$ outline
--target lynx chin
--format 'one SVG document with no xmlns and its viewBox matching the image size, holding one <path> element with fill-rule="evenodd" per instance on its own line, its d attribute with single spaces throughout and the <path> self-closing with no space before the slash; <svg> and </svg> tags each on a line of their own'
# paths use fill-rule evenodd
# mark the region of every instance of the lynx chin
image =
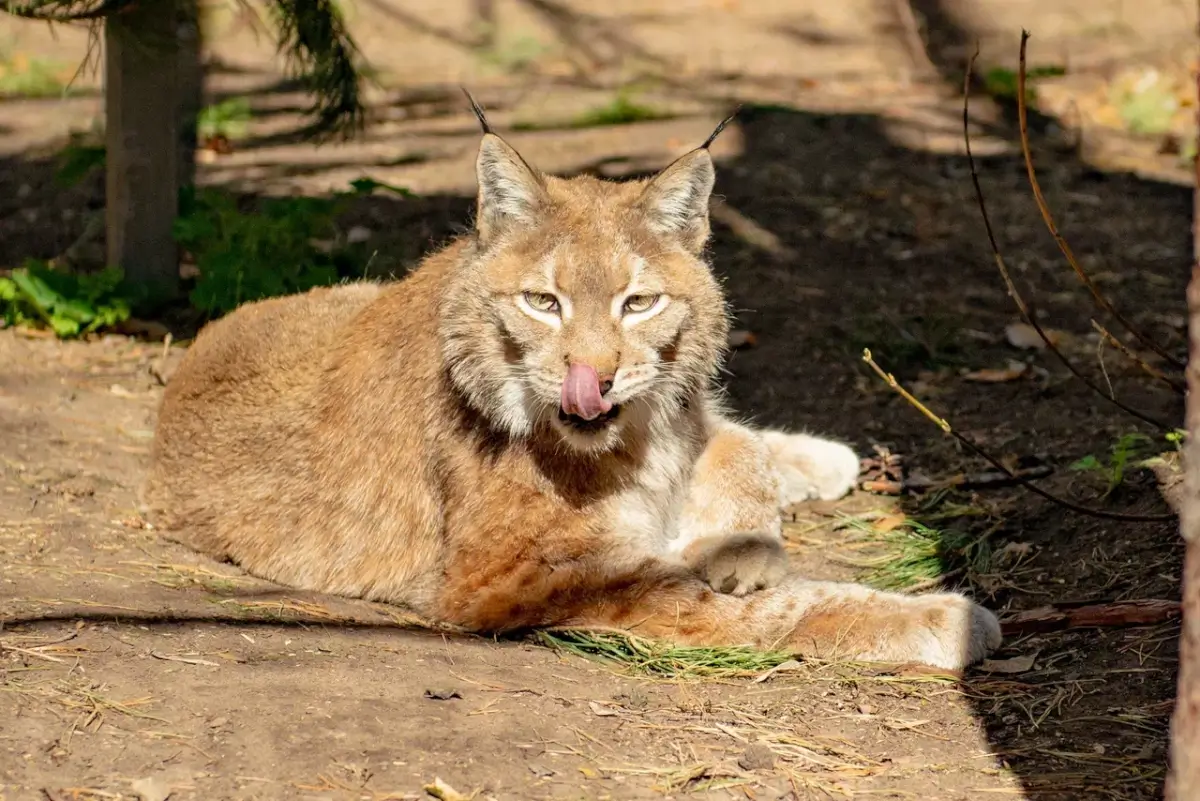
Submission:
<svg viewBox="0 0 1200 801">
<path fill-rule="evenodd" d="M 792 572 L 781 544 L 780 507 L 808 499 L 835 499 L 852 489 L 859 468 L 855 453 L 840 443 L 804 434 L 748 428 L 723 409 L 712 387 L 727 338 L 726 300 L 704 257 L 714 168 L 706 142 L 649 180 L 620 182 L 544 176 L 490 129 L 477 108 L 484 132 L 477 159 L 478 197 L 474 229 L 426 259 L 400 282 L 349 284 L 246 305 L 202 330 L 164 392 L 144 500 L 150 517 L 171 538 L 286 586 L 406 605 L 425 617 L 487 633 L 553 625 L 612 627 L 688 645 L 745 644 L 819 657 L 922 663 L 956 670 L 983 657 L 1001 643 L 995 615 L 958 594 L 894 595 L 858 585 L 810 581 Z"/>
</svg>

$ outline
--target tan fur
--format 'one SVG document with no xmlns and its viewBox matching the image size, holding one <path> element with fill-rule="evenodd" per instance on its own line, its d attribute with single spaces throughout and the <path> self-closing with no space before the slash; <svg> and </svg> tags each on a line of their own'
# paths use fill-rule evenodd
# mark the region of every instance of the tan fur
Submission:
<svg viewBox="0 0 1200 801">
<path fill-rule="evenodd" d="M 487 632 L 560 624 L 614 626 L 687 644 L 750 644 L 820 655 L 960 667 L 983 656 L 1000 641 L 995 617 L 957 594 L 912 597 L 876 592 L 860 586 L 810 582 L 788 572 L 778 533 L 780 505 L 813 497 L 838 497 L 853 485 L 858 461 L 845 445 L 802 435 L 754 431 L 730 421 L 710 391 L 727 332 L 724 298 L 700 253 L 709 231 L 707 209 L 714 174 L 707 149 L 688 154 L 650 182 L 609 183 L 585 177 L 563 180 L 537 174 L 500 138 L 488 134 L 479 150 L 480 197 L 475 231 L 427 258 L 408 278 L 389 286 L 354 284 L 248 305 L 203 329 L 170 383 L 161 406 L 145 500 L 167 535 L 285 585 L 408 605 L 428 617 Z M 616 419 L 592 433 L 565 423 L 558 416 L 560 388 L 571 363 L 585 363 L 614 382 L 606 397 L 621 407 Z M 660 299 L 641 317 L 623 303 L 630 294 Z M 556 312 L 538 311 L 546 295 L 562 299 Z"/>
</svg>

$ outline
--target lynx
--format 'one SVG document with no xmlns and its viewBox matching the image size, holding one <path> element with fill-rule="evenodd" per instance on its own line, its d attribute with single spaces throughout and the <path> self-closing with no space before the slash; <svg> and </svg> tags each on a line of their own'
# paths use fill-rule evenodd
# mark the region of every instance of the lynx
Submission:
<svg viewBox="0 0 1200 801">
<path fill-rule="evenodd" d="M 472 230 L 428 257 L 404 279 L 389 284 L 355 283 L 249 304 L 202 330 L 164 392 L 144 500 L 165 535 L 283 585 L 404 605 L 429 619 L 489 634 L 561 625 L 614 628 L 689 645 L 751 645 L 818 657 L 965 667 L 1000 645 L 996 616 L 959 594 L 893 595 L 858 585 L 809 581 L 791 571 L 781 540 L 781 507 L 809 499 L 835 499 L 854 487 L 859 459 L 843 444 L 803 434 L 747 428 L 726 412 L 713 385 L 730 324 L 722 291 L 705 257 L 714 166 L 707 141 L 649 180 L 562 179 L 537 172 L 492 129 L 475 105 L 484 132 L 477 157 L 478 204 Z"/>
</svg>

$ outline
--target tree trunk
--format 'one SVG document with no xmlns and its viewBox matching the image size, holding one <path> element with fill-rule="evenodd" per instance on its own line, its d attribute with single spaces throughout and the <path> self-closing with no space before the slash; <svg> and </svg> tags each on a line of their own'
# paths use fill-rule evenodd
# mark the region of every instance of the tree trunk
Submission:
<svg viewBox="0 0 1200 801">
<path fill-rule="evenodd" d="M 128 280 L 143 291 L 146 303 L 153 306 L 176 297 L 179 290 L 178 252 L 171 230 L 178 213 L 179 188 L 191 182 L 194 171 L 195 117 L 199 107 L 200 74 L 198 16 L 196 0 L 157 0 L 135 4 L 105 19 L 106 166 L 107 262 L 122 267 Z"/>
<path fill-rule="evenodd" d="M 1171 724 L 1170 762 L 1165 795 L 1168 801 L 1200 801 L 1200 151 L 1196 163 L 1196 183 L 1193 214 L 1194 261 L 1187 296 L 1189 319 L 1189 355 L 1186 374 L 1188 391 L 1186 407 L 1186 424 L 1188 435 L 1184 453 L 1185 487 L 1180 510 L 1181 530 L 1186 546 L 1182 593 L 1183 621 L 1180 645 L 1180 663 L 1176 705 Z M 1200 145 L 1200 106 L 1198 106 L 1198 123 L 1197 140 Z M 1197 97 L 1200 98 L 1200 73 L 1197 77 Z"/>
</svg>

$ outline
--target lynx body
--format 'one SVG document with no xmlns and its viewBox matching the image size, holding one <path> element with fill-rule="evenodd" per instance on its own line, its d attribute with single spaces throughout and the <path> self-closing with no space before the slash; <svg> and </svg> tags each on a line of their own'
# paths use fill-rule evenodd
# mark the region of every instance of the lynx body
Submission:
<svg viewBox="0 0 1200 801">
<path fill-rule="evenodd" d="M 287 586 L 404 604 L 429 618 L 487 633 L 556 624 L 613 627 L 687 644 L 748 644 L 825 657 L 918 662 L 959 669 L 999 645 L 999 627 L 993 614 L 957 594 L 898 595 L 855 585 L 808 581 L 790 571 L 780 540 L 780 506 L 811 498 L 834 499 L 852 488 L 859 462 L 845 445 L 801 434 L 753 430 L 730 419 L 711 390 L 727 337 L 727 313 L 720 287 L 703 258 L 714 169 L 706 146 L 687 154 L 650 181 L 620 182 L 542 176 L 490 130 L 484 134 L 478 160 L 479 194 L 475 228 L 392 285 L 352 284 L 247 305 L 202 330 L 164 393 L 145 498 L 156 523 L 173 538 Z"/>
</svg>

